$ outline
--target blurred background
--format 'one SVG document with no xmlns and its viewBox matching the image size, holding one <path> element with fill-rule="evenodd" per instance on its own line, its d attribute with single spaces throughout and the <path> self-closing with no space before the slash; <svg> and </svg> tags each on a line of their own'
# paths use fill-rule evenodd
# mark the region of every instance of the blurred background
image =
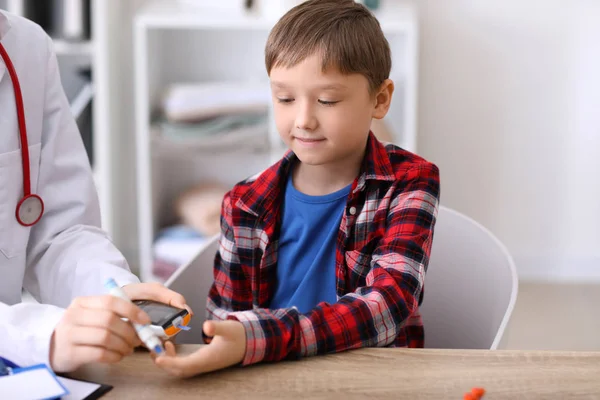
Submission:
<svg viewBox="0 0 600 400">
<path fill-rule="evenodd" d="M 391 46 L 394 66 L 391 77 L 398 85 L 389 117 L 373 127 L 376 134 L 422 156 L 441 167 L 442 203 L 474 219 L 494 233 L 507 247 L 516 264 L 520 284 L 517 305 L 508 334 L 508 347 L 532 349 L 600 349 L 600 321 L 594 308 L 600 301 L 600 111 L 600 1 L 591 0 L 449 0 L 364 0 L 379 19 Z M 92 164 L 101 202 L 103 223 L 135 272 L 147 281 L 165 281 L 176 269 L 187 262 L 217 229 L 221 195 L 234 183 L 265 168 L 284 152 L 272 123 L 268 78 L 264 69 L 263 49 L 270 28 L 284 12 L 300 2 L 293 0 L 0 0 L 0 7 L 36 21 L 54 38 L 63 82 Z"/>
</svg>

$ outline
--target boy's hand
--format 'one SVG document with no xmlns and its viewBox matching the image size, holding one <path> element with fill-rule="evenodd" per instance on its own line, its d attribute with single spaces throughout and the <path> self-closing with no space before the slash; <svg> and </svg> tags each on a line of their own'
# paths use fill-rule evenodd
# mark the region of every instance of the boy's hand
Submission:
<svg viewBox="0 0 600 400">
<path fill-rule="evenodd" d="M 229 320 L 227 321 L 206 321 L 203 326 L 204 333 L 212 339 L 209 345 L 204 346 L 195 352 L 187 356 L 182 357 L 178 357 L 175 352 L 175 348 L 173 344 L 169 342 L 165 344 L 166 354 L 158 357 L 154 357 L 155 364 L 166 371 L 170 374 L 179 377 L 184 378 L 225 368 L 238 364 L 242 362 L 246 351 L 246 335 L 244 326 L 238 321 Z"/>
</svg>

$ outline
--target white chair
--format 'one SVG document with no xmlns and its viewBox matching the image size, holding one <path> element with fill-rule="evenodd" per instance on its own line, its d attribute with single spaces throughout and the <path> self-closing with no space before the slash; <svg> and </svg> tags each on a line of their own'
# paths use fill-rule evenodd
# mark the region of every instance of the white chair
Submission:
<svg viewBox="0 0 600 400">
<path fill-rule="evenodd" d="M 453 210 L 442 206 L 439 211 L 435 228 L 430 260 L 424 283 L 424 299 L 420 308 L 425 330 L 425 348 L 481 349 L 497 349 L 502 339 L 516 302 L 518 287 L 518 280 L 515 266 L 511 256 L 503 244 L 487 229 L 472 219 Z"/>
<path fill-rule="evenodd" d="M 510 255 L 502 243 L 485 228 L 473 220 L 441 205 L 438 215 L 429 265 L 425 280 L 424 302 L 420 308 L 425 327 L 425 348 L 497 349 L 502 338 L 516 302 L 518 287 L 516 269 Z M 177 270 L 165 284 L 169 288 L 183 294 L 195 314 L 190 323 L 191 330 L 177 335 L 177 343 L 202 343 L 202 325 L 205 319 L 207 295 L 213 281 L 214 260 L 219 244 L 219 234 L 210 239 L 191 261 Z"/>
<path fill-rule="evenodd" d="M 192 309 L 194 313 L 189 325 L 191 331 L 183 331 L 178 334 L 176 338 L 176 343 L 181 344 L 197 344 L 202 343 L 202 325 L 206 317 L 206 305 L 208 293 L 213 282 L 214 278 L 213 272 L 215 256 L 219 247 L 219 235 L 215 235 L 207 241 L 207 242 L 192 260 L 187 264 L 179 268 L 168 280 L 164 285 L 185 296 L 187 303 Z"/>
</svg>

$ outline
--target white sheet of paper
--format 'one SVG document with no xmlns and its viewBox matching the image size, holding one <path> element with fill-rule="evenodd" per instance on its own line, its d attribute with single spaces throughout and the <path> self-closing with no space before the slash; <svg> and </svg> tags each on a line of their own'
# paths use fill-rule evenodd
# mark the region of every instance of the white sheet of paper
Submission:
<svg viewBox="0 0 600 400">
<path fill-rule="evenodd" d="M 59 380 L 69 391 L 71 393 L 65 396 L 61 397 L 61 400 L 80 400 L 84 399 L 98 389 L 101 385 L 93 383 L 79 381 L 61 377 L 58 377 Z"/>
<path fill-rule="evenodd" d="M 54 398 L 63 396 L 66 393 L 64 389 L 58 382 L 52 372 L 46 368 L 42 367 L 32 369 L 11 375 L 0 377 L 0 392 L 3 398 L 14 400 L 30 400 Z"/>
</svg>

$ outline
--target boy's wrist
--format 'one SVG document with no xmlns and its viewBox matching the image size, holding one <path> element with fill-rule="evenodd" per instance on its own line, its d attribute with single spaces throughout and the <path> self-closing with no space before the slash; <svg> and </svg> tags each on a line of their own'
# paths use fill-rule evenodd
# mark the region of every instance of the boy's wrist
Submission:
<svg viewBox="0 0 600 400">
<path fill-rule="evenodd" d="M 262 328 L 260 327 L 260 323 L 252 310 L 248 311 L 245 311 L 233 313 L 228 316 L 227 319 L 239 322 L 244 327 L 245 339 L 245 348 L 244 357 L 241 363 L 242 366 L 250 365 L 262 362 L 265 357 L 265 350 L 267 346 L 266 339 L 262 332 Z"/>
</svg>

